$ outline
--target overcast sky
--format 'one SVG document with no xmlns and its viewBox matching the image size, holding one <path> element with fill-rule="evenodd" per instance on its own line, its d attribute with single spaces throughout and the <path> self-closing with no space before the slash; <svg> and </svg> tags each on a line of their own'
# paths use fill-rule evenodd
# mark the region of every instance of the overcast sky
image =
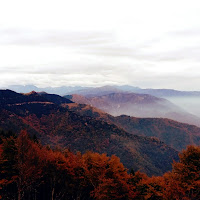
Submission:
<svg viewBox="0 0 200 200">
<path fill-rule="evenodd" d="M 188 0 L 101 0 L 62 0 L 49 1 L 41 0 L 12 0 L 0 1 L 0 87 L 16 84 L 33 84 L 40 87 L 51 86 L 75 85 L 90 86 L 97 86 L 117 84 L 120 85 L 127 84 L 144 88 L 171 88 L 183 90 L 200 90 L 200 0 Z"/>
</svg>

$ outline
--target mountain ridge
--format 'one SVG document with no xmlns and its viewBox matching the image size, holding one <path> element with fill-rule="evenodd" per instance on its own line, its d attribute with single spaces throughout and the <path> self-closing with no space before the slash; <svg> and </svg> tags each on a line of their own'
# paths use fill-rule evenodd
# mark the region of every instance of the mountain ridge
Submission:
<svg viewBox="0 0 200 200">
<path fill-rule="evenodd" d="M 99 87 L 93 87 L 73 86 L 69 86 L 49 87 L 38 87 L 34 85 L 11 85 L 3 88 L 1 89 L 8 89 L 21 93 L 27 93 L 33 91 L 40 92 L 44 91 L 48 93 L 62 95 L 71 94 L 75 92 L 77 93 L 81 92 L 82 93 L 87 90 L 100 89 L 100 90 L 106 87 L 109 87 L 111 91 L 112 90 L 118 90 L 126 92 L 131 92 L 143 94 L 148 94 L 159 97 L 182 96 L 200 96 L 200 91 L 185 91 L 173 89 L 160 89 L 146 88 L 142 88 L 129 85 L 110 85 Z"/>
<path fill-rule="evenodd" d="M 37 94 L 31 94 L 36 96 L 35 97 L 31 96 L 31 100 L 37 97 L 38 99 L 35 104 L 28 102 L 29 95 L 23 95 L 26 101 L 24 105 L 20 98 L 20 103 L 11 105 L 3 104 L 0 109 L 0 129 L 5 130 L 13 130 L 16 132 L 25 129 L 33 135 L 35 135 L 41 140 L 43 144 L 50 144 L 55 147 L 59 145 L 62 147 L 69 148 L 74 151 L 80 151 L 83 153 L 89 150 L 110 155 L 114 154 L 119 157 L 126 167 L 130 169 L 133 168 L 135 171 L 140 170 L 150 175 L 159 175 L 171 169 L 171 164 L 173 161 L 178 159 L 178 152 L 160 141 L 152 138 L 130 134 L 113 124 L 110 124 L 104 121 L 87 116 L 82 116 L 70 110 L 52 102 L 48 103 L 47 99 Z M 15 93 L 10 91 L 6 91 L 10 94 L 5 94 L 9 97 L 12 95 L 21 96 L 22 94 Z M 6 97 L 1 95 L 0 99 L 6 100 Z M 42 104 L 41 102 L 41 98 L 44 98 Z"/>
<path fill-rule="evenodd" d="M 165 99 L 146 94 L 128 93 L 110 93 L 110 94 L 99 96 L 100 95 L 94 96 L 82 96 L 77 94 L 67 95 L 63 97 L 69 98 L 73 101 L 80 104 L 87 104 L 100 109 L 101 110 L 115 116 L 124 115 L 122 114 L 129 115 L 135 117 L 153 117 L 168 118 L 177 121 L 185 123 L 194 124 L 192 125 L 200 126 L 200 119 L 196 116 L 185 111 L 179 107 L 169 101 Z"/>
<path fill-rule="evenodd" d="M 165 118 L 139 118 L 123 115 L 115 117 L 104 112 L 103 111 L 88 105 L 74 103 L 66 105 L 71 110 L 82 115 L 87 116 L 91 116 L 95 118 L 103 120 L 109 123 L 114 124 L 123 129 L 127 132 L 133 134 L 141 135 L 151 137 L 155 137 L 177 150 L 180 151 L 184 149 L 189 145 L 200 145 L 200 128 L 196 126 L 184 123 L 182 123 L 172 120 Z"/>
</svg>

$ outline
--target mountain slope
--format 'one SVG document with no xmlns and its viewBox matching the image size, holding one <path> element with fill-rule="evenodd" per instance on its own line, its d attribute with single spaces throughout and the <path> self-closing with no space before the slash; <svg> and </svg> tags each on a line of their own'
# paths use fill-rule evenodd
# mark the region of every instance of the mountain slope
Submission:
<svg viewBox="0 0 200 200">
<path fill-rule="evenodd" d="M 176 151 L 158 140 L 150 138 L 130 134 L 114 125 L 101 120 L 86 116 L 81 116 L 71 111 L 52 102 L 47 101 L 45 98 L 41 101 L 43 97 L 37 94 L 23 95 L 25 102 L 22 102 L 22 96 L 11 91 L 7 91 L 5 96 L 1 95 L 1 99 L 4 99 L 4 105 L 2 104 L 0 111 L 0 129 L 9 130 L 11 129 L 18 132 L 23 129 L 27 129 L 32 134 L 36 134 L 41 140 L 43 144 L 50 144 L 54 146 L 60 145 L 62 147 L 67 147 L 74 151 L 78 151 L 85 152 L 89 150 L 110 155 L 114 154 L 118 156 L 127 168 L 132 168 L 135 170 L 140 170 L 150 175 L 159 175 L 171 169 L 171 162 L 178 159 L 178 155 Z M 10 96 L 16 97 L 20 96 L 20 101 L 17 103 L 13 102 L 8 104 L 5 103 L 7 96 L 9 96 L 8 100 L 11 102 Z M 29 95 L 33 95 L 30 97 L 35 101 L 28 101 Z"/>
<path fill-rule="evenodd" d="M 200 129 L 199 127 L 183 123 L 179 123 L 175 121 L 167 119 L 155 118 L 137 118 L 126 116 L 122 115 L 124 116 L 115 117 L 114 121 L 114 125 L 115 124 L 122 128 L 126 131 L 133 134 L 141 135 L 145 136 L 156 137 L 170 146 L 179 151 L 183 150 L 184 149 L 189 145 L 200 145 Z"/>
<path fill-rule="evenodd" d="M 67 105 L 69 109 L 81 115 L 86 116 L 90 116 L 99 119 L 103 120 L 111 124 L 114 124 L 128 132 L 135 135 L 135 134 L 140 135 L 151 137 L 155 137 L 177 150 L 180 151 L 184 149 L 189 145 L 200 145 L 200 128 L 196 126 L 178 122 L 164 118 L 137 118 L 124 115 L 119 116 L 115 117 L 108 114 L 94 107 L 88 106 L 90 105 L 78 104 L 73 103 Z"/>
<path fill-rule="evenodd" d="M 136 117 L 150 117 L 167 118 L 175 120 L 180 122 L 187 123 L 195 125 L 200 126 L 200 118 L 197 117 L 191 114 L 186 112 L 177 106 L 165 99 L 156 97 L 149 95 L 145 94 L 127 93 L 111 93 L 111 94 L 100 96 L 88 97 L 77 95 L 65 96 L 70 99 L 74 102 L 83 104 L 87 104 L 100 109 L 114 116 L 124 115 L 128 115 Z"/>
</svg>

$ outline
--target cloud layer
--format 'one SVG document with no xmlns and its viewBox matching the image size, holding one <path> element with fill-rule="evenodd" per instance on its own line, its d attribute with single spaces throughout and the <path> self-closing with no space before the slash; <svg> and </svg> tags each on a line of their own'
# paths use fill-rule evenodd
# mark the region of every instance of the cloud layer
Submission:
<svg viewBox="0 0 200 200">
<path fill-rule="evenodd" d="M 159 1 L 151 1 L 151 3 L 144 0 L 136 3 L 136 1 L 111 1 L 108 3 L 104 1 L 99 2 L 87 1 L 73 1 L 77 3 L 70 3 L 67 1 L 35 1 L 29 4 L 25 1 L 20 1 L 15 5 L 11 6 L 5 2 L 0 4 L 0 86 L 4 86 L 12 84 L 34 84 L 38 86 L 53 86 L 70 85 L 99 86 L 109 84 L 129 84 L 142 87 L 167 88 L 171 88 L 189 90 L 200 90 L 200 28 L 199 15 L 200 4 L 196 1 L 168 1 L 164 3 Z"/>
</svg>

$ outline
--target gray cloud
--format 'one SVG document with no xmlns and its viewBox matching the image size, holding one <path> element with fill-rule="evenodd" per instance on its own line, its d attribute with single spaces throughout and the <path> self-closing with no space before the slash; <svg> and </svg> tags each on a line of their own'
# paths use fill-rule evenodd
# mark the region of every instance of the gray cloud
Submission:
<svg viewBox="0 0 200 200">
<path fill-rule="evenodd" d="M 200 52 L 200 43 L 199 46 L 187 47 L 181 48 L 175 51 L 174 50 L 172 51 L 166 52 L 165 54 L 159 55 L 157 56 L 157 60 L 160 61 L 176 61 L 193 60 L 200 61 L 200 56 L 199 58 Z M 152 57 L 154 56 L 156 55 L 152 55 Z"/>
<path fill-rule="evenodd" d="M 184 37 L 195 37 L 195 36 L 199 37 L 200 35 L 200 28 L 196 28 L 198 29 L 188 29 L 186 30 L 182 29 L 184 30 L 179 30 L 171 32 L 168 33 L 168 35 L 173 37 L 174 36 L 181 37 L 179 36 Z"/>
<path fill-rule="evenodd" d="M 56 46 L 76 48 L 75 50 L 81 53 L 85 54 L 101 56 L 120 57 L 127 57 L 142 60 L 148 59 L 155 60 L 152 55 L 146 55 L 142 53 L 142 50 L 146 48 L 150 48 L 154 45 L 160 41 L 160 39 L 156 38 L 141 43 L 134 46 L 125 46 L 121 44 L 116 42 L 115 37 L 111 32 L 83 32 L 61 31 L 54 31 L 50 30 L 46 31 L 35 31 L 27 29 L 11 29 L 1 30 L 0 28 L 0 44 L 7 45 L 16 45 L 25 46 L 23 45 L 32 46 Z"/>
<path fill-rule="evenodd" d="M 152 52 L 151 49 L 155 46 L 172 37 L 172 42 L 174 37 L 176 37 L 180 35 L 184 36 L 188 36 L 192 37 L 193 34 L 198 36 L 200 30 L 189 30 L 173 32 L 169 33 L 165 35 L 160 38 L 155 38 L 151 40 L 144 41 L 134 46 L 129 46 L 118 43 L 115 39 L 115 35 L 111 33 L 107 32 L 83 32 L 61 31 L 54 31 L 50 30 L 46 31 L 35 31 L 27 29 L 7 29 L 3 30 L 0 30 L 0 44 L 9 45 L 13 45 L 42 46 L 57 46 L 74 48 L 75 51 L 84 54 L 100 56 L 107 57 L 126 57 L 131 59 L 151 61 L 156 61 L 161 62 L 182 60 L 186 58 L 199 60 L 200 43 L 199 45 L 197 42 L 196 46 L 186 46 L 177 50 L 167 50 L 163 52 Z M 149 49 L 149 52 L 144 52 Z"/>
<path fill-rule="evenodd" d="M 66 48 L 72 48 L 75 52 L 77 56 L 70 60 L 70 54 L 65 56 L 61 62 L 56 61 L 34 64 L 29 63 L 22 65 L 8 65 L 0 67 L 0 74 L 1 79 L 0 84 L 5 85 L 6 83 L 15 84 L 34 84 L 42 86 L 46 86 L 53 82 L 53 86 L 68 85 L 96 85 L 96 86 L 108 84 L 130 84 L 145 87 L 154 87 L 158 86 L 166 88 L 173 87 L 175 84 L 177 88 L 192 86 L 192 84 L 197 84 L 198 76 L 195 78 L 191 77 L 183 78 L 183 74 L 188 74 L 186 69 L 181 76 L 174 74 L 170 74 L 166 73 L 166 76 L 157 75 L 158 70 L 150 70 L 153 68 L 164 67 L 162 63 L 174 64 L 177 62 L 180 64 L 187 60 L 193 60 L 199 63 L 200 44 L 186 44 L 182 47 L 178 46 L 174 50 L 173 46 L 165 50 L 165 44 L 162 44 L 167 40 L 173 43 L 178 35 L 168 34 L 132 45 L 125 45 L 117 41 L 114 34 L 107 32 L 83 32 L 61 31 L 37 31 L 14 29 L 0 30 L 0 44 L 6 45 L 29 46 L 27 47 L 42 46 L 47 46 L 55 47 L 55 53 L 57 47 Z M 161 45 L 161 52 L 159 48 L 155 50 L 153 48 Z M 189 36 L 185 33 L 177 33 L 184 36 Z"/>
<path fill-rule="evenodd" d="M 96 45 L 101 44 L 108 43 L 112 41 L 112 33 L 98 32 L 93 31 L 89 32 L 84 32 L 62 31 L 49 30 L 41 31 L 36 31 L 28 29 L 11 29 L 1 30 L 0 28 L 0 44 L 5 44 L 26 45 L 43 45 L 64 46 L 81 46 Z"/>
</svg>

